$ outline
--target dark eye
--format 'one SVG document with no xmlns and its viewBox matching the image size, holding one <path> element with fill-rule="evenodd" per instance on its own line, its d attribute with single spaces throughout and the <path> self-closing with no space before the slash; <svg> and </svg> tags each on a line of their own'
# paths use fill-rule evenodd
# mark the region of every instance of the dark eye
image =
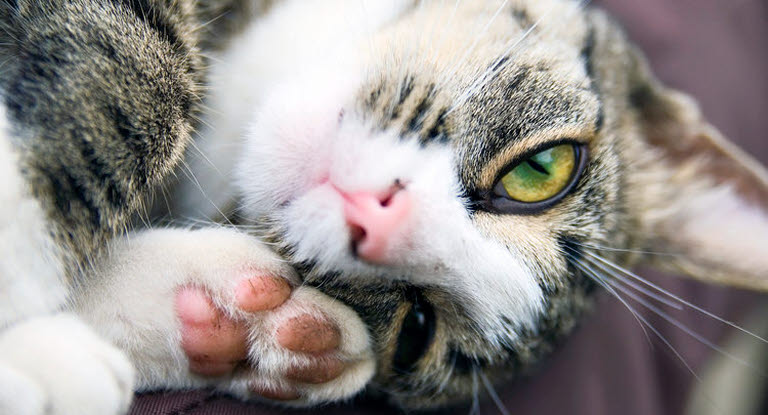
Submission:
<svg viewBox="0 0 768 415">
<path fill-rule="evenodd" d="M 536 213 L 552 206 L 560 200 L 574 188 L 580 177 L 586 162 L 586 147 L 580 144 L 568 143 L 559 143 L 539 150 L 506 169 L 494 185 L 491 204 L 494 209 L 506 213 Z"/>
<path fill-rule="evenodd" d="M 403 320 L 397 342 L 397 347 L 394 355 L 393 364 L 393 368 L 396 373 L 407 373 L 411 371 L 419 360 L 426 352 L 432 342 L 435 330 L 435 318 L 434 311 L 427 301 L 420 296 L 415 296 L 410 309 Z"/>
</svg>

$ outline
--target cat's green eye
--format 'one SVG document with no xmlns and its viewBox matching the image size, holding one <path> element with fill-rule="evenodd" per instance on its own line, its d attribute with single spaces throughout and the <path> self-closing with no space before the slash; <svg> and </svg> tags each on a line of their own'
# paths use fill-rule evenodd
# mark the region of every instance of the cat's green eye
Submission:
<svg viewBox="0 0 768 415">
<path fill-rule="evenodd" d="M 563 144 L 539 152 L 519 164 L 501 178 L 502 185 L 507 194 L 511 199 L 527 203 L 540 202 L 555 196 L 566 187 L 570 180 L 576 165 L 576 150 L 572 144 Z"/>
<path fill-rule="evenodd" d="M 585 161 L 585 149 L 580 145 L 572 143 L 561 143 L 543 149 L 517 163 L 503 173 L 493 189 L 496 199 L 492 202 L 499 210 L 520 213 L 530 213 L 549 207 L 558 201 L 573 188 L 577 181 Z"/>
</svg>

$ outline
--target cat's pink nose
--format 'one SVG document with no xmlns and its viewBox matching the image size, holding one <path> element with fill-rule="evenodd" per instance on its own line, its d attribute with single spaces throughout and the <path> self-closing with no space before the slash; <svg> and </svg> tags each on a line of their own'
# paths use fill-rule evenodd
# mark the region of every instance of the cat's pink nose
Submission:
<svg viewBox="0 0 768 415">
<path fill-rule="evenodd" d="M 398 184 L 385 194 L 376 194 L 372 192 L 360 192 L 349 194 L 343 194 L 344 200 L 344 214 L 350 229 L 353 249 L 359 258 L 372 263 L 384 263 L 389 249 L 402 234 L 402 229 L 406 223 L 411 209 L 411 197 L 408 191 Z"/>
</svg>

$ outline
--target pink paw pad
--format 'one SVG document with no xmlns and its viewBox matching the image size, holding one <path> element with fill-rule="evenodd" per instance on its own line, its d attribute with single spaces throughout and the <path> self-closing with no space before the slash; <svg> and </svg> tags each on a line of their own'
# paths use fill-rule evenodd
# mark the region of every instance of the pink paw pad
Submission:
<svg viewBox="0 0 768 415">
<path fill-rule="evenodd" d="M 306 314 L 291 319 L 278 329 L 277 334 L 277 339 L 279 344 L 289 350 L 296 352 L 318 355 L 332 351 L 339 347 L 341 340 L 341 334 L 337 326 L 325 320 Z"/>
<path fill-rule="evenodd" d="M 235 293 L 235 298 L 238 306 L 241 310 L 249 312 L 256 312 L 270 310 L 282 305 L 289 297 L 291 292 L 291 288 L 285 280 L 278 278 L 267 276 L 244 279 L 237 285 Z"/>
<path fill-rule="evenodd" d="M 290 401 L 299 399 L 301 397 L 296 391 L 287 389 L 283 390 L 279 390 L 267 389 L 259 387 L 252 388 L 252 392 L 264 398 L 277 401 Z"/>
<path fill-rule="evenodd" d="M 319 360 L 308 366 L 304 367 L 296 367 L 289 369 L 285 375 L 287 379 L 302 383 L 315 384 L 320 384 L 328 382 L 336 378 L 342 374 L 345 368 L 345 364 L 341 361 L 335 358 L 328 358 Z"/>
<path fill-rule="evenodd" d="M 284 374 L 287 379 L 298 383 L 309 384 L 320 384 L 328 382 L 340 376 L 346 368 L 346 364 L 331 354 L 339 348 L 341 341 L 341 332 L 336 325 L 324 318 L 307 314 L 303 314 L 288 320 L 277 330 L 277 341 L 283 347 L 294 352 L 312 355 L 316 358 L 309 365 L 292 367 Z"/>
<path fill-rule="evenodd" d="M 182 325 L 181 333 L 182 337 L 181 346 L 189 358 L 189 364 L 191 372 L 206 376 L 221 376 L 230 373 L 238 363 L 247 358 L 247 329 L 243 323 L 238 322 L 227 316 L 215 307 L 204 290 L 194 287 L 185 287 L 178 292 L 176 298 L 176 310 Z"/>
</svg>

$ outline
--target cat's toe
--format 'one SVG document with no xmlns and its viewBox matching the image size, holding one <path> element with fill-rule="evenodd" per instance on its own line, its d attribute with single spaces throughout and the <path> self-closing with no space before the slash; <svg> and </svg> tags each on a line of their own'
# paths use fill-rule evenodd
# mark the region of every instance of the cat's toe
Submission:
<svg viewBox="0 0 768 415">
<path fill-rule="evenodd" d="M 339 347 L 341 340 L 341 334 L 338 326 L 328 319 L 324 317 L 320 317 L 310 314 L 303 314 L 296 317 L 288 319 L 282 326 L 278 328 L 276 336 L 279 344 L 286 349 L 296 352 L 311 354 L 322 354 L 334 351 Z"/>
<path fill-rule="evenodd" d="M 295 366 L 290 368 L 286 371 L 285 376 L 288 380 L 294 381 L 300 383 L 313 384 L 317 385 L 329 382 L 339 377 L 343 373 L 346 368 L 346 363 L 338 358 L 329 356 L 324 358 L 315 359 L 305 366 Z"/>
<path fill-rule="evenodd" d="M 303 286 L 294 290 L 290 298 L 280 307 L 275 309 L 251 327 L 249 355 L 254 368 L 247 381 L 247 394 L 254 394 L 293 406 L 303 406 L 349 398 L 363 389 L 374 373 L 375 361 L 366 327 L 353 310 L 313 288 Z M 240 394 L 236 387 L 233 392 Z"/>
<path fill-rule="evenodd" d="M 271 310 L 283 304 L 289 297 L 291 293 L 291 287 L 285 279 L 268 276 L 248 278 L 241 281 L 236 288 L 235 297 L 238 308 L 247 312 L 255 312 Z"/>
<path fill-rule="evenodd" d="M 303 314 L 287 320 L 277 331 L 276 336 L 278 344 L 284 348 L 294 352 L 311 355 L 307 363 L 290 367 L 285 374 L 286 379 L 299 383 L 312 384 L 323 384 L 339 377 L 345 371 L 346 363 L 336 356 L 340 352 L 339 348 L 342 340 L 340 328 L 330 319 L 325 316 L 318 316 L 310 314 Z"/>
<path fill-rule="evenodd" d="M 204 376 L 223 376 L 232 372 L 237 364 L 247 358 L 247 329 L 245 322 L 236 320 L 214 306 L 212 300 L 203 289 L 196 287 L 184 287 L 176 294 L 176 309 L 181 325 L 181 346 L 188 358 L 190 372 Z"/>
</svg>

